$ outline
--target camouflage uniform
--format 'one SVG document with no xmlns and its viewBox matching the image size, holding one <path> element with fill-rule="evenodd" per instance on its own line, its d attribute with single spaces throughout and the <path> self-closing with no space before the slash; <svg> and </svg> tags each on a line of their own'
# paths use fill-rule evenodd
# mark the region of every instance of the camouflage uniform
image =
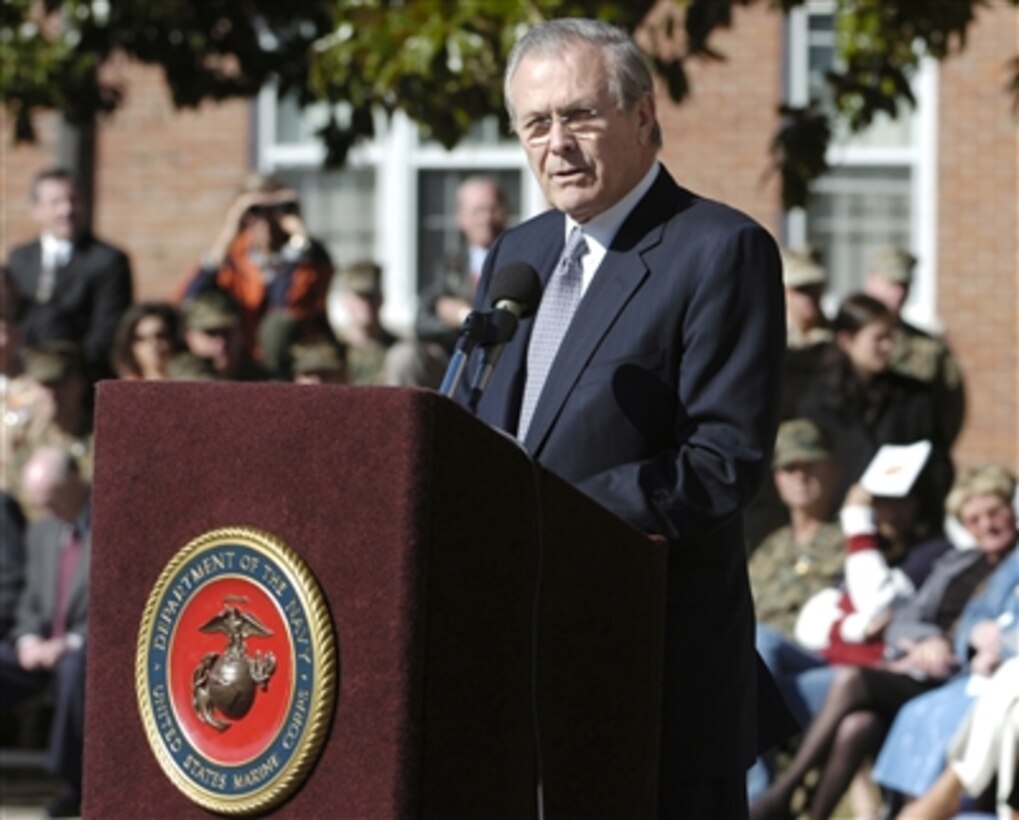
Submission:
<svg viewBox="0 0 1019 820">
<path fill-rule="evenodd" d="M 941 421 L 946 442 L 950 445 L 954 442 L 962 428 L 965 411 L 965 401 L 964 388 L 959 365 L 943 340 L 902 321 L 896 334 L 890 365 L 892 370 L 929 385 L 933 392 L 933 398 Z"/>
<path fill-rule="evenodd" d="M 770 624 L 792 639 L 796 620 L 802 607 L 811 596 L 822 589 L 839 584 L 845 559 L 843 534 L 838 524 L 825 524 L 807 544 L 794 544 L 791 526 L 782 527 L 767 537 L 751 556 L 749 564 L 750 577 L 758 620 Z"/>
</svg>

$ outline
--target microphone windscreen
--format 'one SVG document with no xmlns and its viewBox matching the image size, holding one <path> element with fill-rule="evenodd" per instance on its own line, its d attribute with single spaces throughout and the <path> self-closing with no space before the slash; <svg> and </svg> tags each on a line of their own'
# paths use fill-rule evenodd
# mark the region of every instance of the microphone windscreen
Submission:
<svg viewBox="0 0 1019 820">
<path fill-rule="evenodd" d="M 495 272 L 489 290 L 492 305 L 496 306 L 501 302 L 507 301 L 517 303 L 521 308 L 520 319 L 534 314 L 541 297 L 541 285 L 539 276 L 532 266 L 523 262 L 512 262 Z"/>
</svg>

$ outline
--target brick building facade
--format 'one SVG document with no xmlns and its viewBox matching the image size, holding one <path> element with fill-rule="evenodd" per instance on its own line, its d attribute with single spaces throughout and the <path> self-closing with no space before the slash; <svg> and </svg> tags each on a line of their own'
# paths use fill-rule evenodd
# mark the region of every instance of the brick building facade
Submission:
<svg viewBox="0 0 1019 820">
<path fill-rule="evenodd" d="M 995 459 L 1019 469 L 1019 123 L 1006 92 L 1007 64 L 1019 41 L 1019 12 L 1002 1 L 980 10 L 964 51 L 937 67 L 933 140 L 936 201 L 932 228 L 934 259 L 925 260 L 937 318 L 964 368 L 969 400 L 967 423 L 954 455 L 959 466 Z M 259 152 L 258 118 L 254 102 L 208 103 L 193 111 L 174 111 L 158 70 L 118 61 L 105 69 L 125 87 L 125 106 L 99 124 L 95 134 L 93 211 L 95 232 L 128 249 L 134 261 L 138 298 L 166 298 L 194 265 L 221 224 L 226 209 L 248 169 L 266 165 Z M 719 33 L 713 43 L 727 60 L 690 66 L 694 97 L 678 108 L 660 96 L 660 114 L 666 145 L 661 158 L 680 183 L 748 211 L 784 241 L 789 225 L 780 205 L 777 176 L 769 172 L 768 146 L 777 124 L 776 107 L 785 97 L 788 36 L 780 16 L 765 7 L 739 8 L 733 28 Z M 33 235 L 26 195 L 34 171 L 60 161 L 66 149 L 55 116 L 38 115 L 39 144 L 12 147 L 8 118 L 0 117 L 4 136 L 0 254 Z"/>
</svg>

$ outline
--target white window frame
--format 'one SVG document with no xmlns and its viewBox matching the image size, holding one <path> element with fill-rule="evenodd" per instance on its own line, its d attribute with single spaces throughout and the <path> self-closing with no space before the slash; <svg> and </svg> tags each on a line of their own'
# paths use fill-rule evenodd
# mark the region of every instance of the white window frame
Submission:
<svg viewBox="0 0 1019 820">
<path fill-rule="evenodd" d="M 924 58 L 913 81 L 913 92 L 916 100 L 912 144 L 904 147 L 865 146 L 850 141 L 830 144 L 826 157 L 829 167 L 834 169 L 852 167 L 892 167 L 909 169 L 911 182 L 910 201 L 911 252 L 918 258 L 909 300 L 904 309 L 907 319 L 933 330 L 940 329 L 937 317 L 937 146 L 938 70 L 936 60 Z M 812 0 L 789 13 L 788 21 L 788 98 L 791 105 L 800 106 L 808 102 L 809 17 L 813 14 L 834 14 L 837 5 L 831 0 Z M 792 246 L 804 245 L 808 234 L 809 206 L 807 211 L 795 209 L 786 216 L 786 233 L 788 244 Z M 864 271 L 856 271 L 862 282 Z"/>
</svg>

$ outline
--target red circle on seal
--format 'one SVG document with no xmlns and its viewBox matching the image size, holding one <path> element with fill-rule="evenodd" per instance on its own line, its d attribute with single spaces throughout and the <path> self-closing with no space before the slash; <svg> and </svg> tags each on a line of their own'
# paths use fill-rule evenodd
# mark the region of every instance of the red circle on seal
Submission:
<svg viewBox="0 0 1019 820">
<path fill-rule="evenodd" d="M 293 690 L 293 648 L 286 622 L 277 604 L 261 586 L 243 577 L 231 576 L 212 581 L 199 588 L 191 597 L 179 617 L 169 654 L 169 684 L 176 714 L 186 735 L 195 749 L 213 761 L 228 765 L 241 764 L 261 754 L 274 741 L 286 718 Z M 221 731 L 201 720 L 194 706 L 193 680 L 195 672 L 209 654 L 222 655 L 227 647 L 228 635 L 221 631 L 203 632 L 202 628 L 229 606 L 235 606 L 242 612 L 249 613 L 272 633 L 269 637 L 254 635 L 245 638 L 246 656 L 253 659 L 258 651 L 264 656 L 271 651 L 275 657 L 276 667 L 265 688 L 256 685 L 253 703 L 243 717 L 232 719 L 214 709 L 213 716 L 230 725 Z"/>
</svg>

